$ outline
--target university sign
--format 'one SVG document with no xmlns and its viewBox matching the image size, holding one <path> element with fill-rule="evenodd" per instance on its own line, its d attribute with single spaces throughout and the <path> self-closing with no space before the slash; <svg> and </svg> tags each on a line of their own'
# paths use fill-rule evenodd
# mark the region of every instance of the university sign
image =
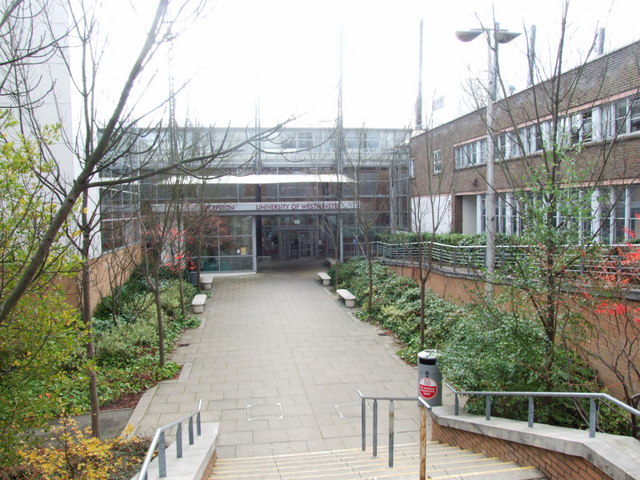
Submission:
<svg viewBox="0 0 640 480">
<path fill-rule="evenodd" d="M 340 210 L 352 210 L 356 208 L 356 202 L 349 202 L 328 201 L 324 202 L 270 202 L 250 204 L 235 204 L 237 210 L 244 211 L 272 212 L 306 212 L 310 211 L 319 212 L 336 212 Z"/>
<path fill-rule="evenodd" d="M 206 210 L 206 211 L 229 215 L 234 214 L 261 214 L 266 215 L 289 214 L 294 213 L 335 214 L 339 212 L 347 212 L 356 210 L 358 206 L 358 201 L 308 201 L 306 202 L 254 202 L 232 203 L 207 203 L 203 205 L 198 205 L 192 204 L 187 206 L 187 210 L 194 211 L 201 208 Z M 157 211 L 163 209 L 162 205 L 157 204 L 152 208 Z"/>
<path fill-rule="evenodd" d="M 357 207 L 357 202 L 353 201 L 337 202 L 339 201 L 309 201 L 307 202 L 255 202 L 224 204 L 210 204 L 209 209 L 219 211 L 222 213 L 229 213 L 233 212 L 242 213 L 271 214 L 306 213 L 321 213 L 334 214 L 340 211 L 354 211 Z"/>
</svg>

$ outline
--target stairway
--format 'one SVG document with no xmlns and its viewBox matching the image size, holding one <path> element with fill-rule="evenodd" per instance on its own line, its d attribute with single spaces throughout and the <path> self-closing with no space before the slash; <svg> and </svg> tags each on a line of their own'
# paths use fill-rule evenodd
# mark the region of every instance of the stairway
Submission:
<svg viewBox="0 0 640 480">
<path fill-rule="evenodd" d="M 262 457 L 217 459 L 209 480 L 272 480 L 368 479 L 417 479 L 419 475 L 419 451 L 418 444 L 396 445 L 393 468 L 387 468 L 387 448 L 380 448 L 378 458 L 373 459 L 370 452 L 363 452 L 359 449 L 354 449 Z M 427 446 L 427 479 L 522 480 L 545 479 L 544 475 L 534 467 L 523 467 L 516 464 L 436 442 L 429 442 Z"/>
</svg>

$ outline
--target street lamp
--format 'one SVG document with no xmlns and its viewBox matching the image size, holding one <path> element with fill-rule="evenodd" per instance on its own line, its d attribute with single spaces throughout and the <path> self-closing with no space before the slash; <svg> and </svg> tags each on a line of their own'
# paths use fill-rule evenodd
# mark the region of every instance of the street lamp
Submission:
<svg viewBox="0 0 640 480">
<path fill-rule="evenodd" d="M 487 189 L 485 205 L 486 217 L 486 231 L 487 235 L 485 264 L 487 280 L 485 286 L 487 299 L 492 300 L 494 289 L 493 285 L 495 266 L 495 201 L 494 178 L 495 145 L 494 138 L 494 117 L 493 110 L 496 99 L 498 61 L 498 45 L 508 43 L 521 34 L 498 28 L 500 24 L 496 23 L 494 28 L 485 28 L 462 31 L 456 31 L 456 37 L 463 42 L 470 42 L 483 33 L 487 34 L 488 52 L 488 80 L 486 114 L 487 132 L 487 146 L 486 179 Z"/>
</svg>

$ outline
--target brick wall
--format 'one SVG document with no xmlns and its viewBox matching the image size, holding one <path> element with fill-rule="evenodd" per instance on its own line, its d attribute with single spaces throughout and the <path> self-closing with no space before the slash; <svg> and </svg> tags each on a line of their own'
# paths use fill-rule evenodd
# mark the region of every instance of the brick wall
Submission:
<svg viewBox="0 0 640 480">
<path fill-rule="evenodd" d="M 571 455 L 543 449 L 536 447 L 464 431 L 449 427 L 440 426 L 434 419 L 432 426 L 432 439 L 444 443 L 457 446 L 490 456 L 497 457 L 505 461 L 512 461 L 524 466 L 535 466 L 552 480 L 559 479 L 584 480 L 608 480 L 612 478 L 583 458 Z"/>
<path fill-rule="evenodd" d="M 482 194 L 486 192 L 485 166 L 481 165 L 459 169 L 454 169 L 454 146 L 486 137 L 486 125 L 484 119 L 484 110 L 480 109 L 412 138 L 410 145 L 410 155 L 415 160 L 416 174 L 415 195 L 429 195 L 448 192 L 454 195 Z M 638 88 L 640 42 L 636 42 L 562 74 L 561 90 L 564 94 L 559 106 L 561 114 L 574 112 L 578 109 L 588 108 L 613 99 L 632 95 Z M 633 134 L 618 138 L 612 147 L 611 141 L 586 143 L 579 156 L 585 175 L 584 181 L 637 183 L 640 172 L 640 136 Z M 547 82 L 518 93 L 496 103 L 496 130 L 507 130 L 544 120 L 548 117 L 549 83 Z M 497 163 L 493 185 L 498 190 L 511 190 L 521 185 L 526 178 L 530 161 L 540 161 L 539 156 L 534 155 L 526 160 L 516 158 Z M 442 163 L 442 174 L 431 175 L 432 154 L 433 150 L 439 150 Z"/>
<path fill-rule="evenodd" d="M 128 279 L 134 269 L 142 260 L 142 249 L 140 244 L 132 247 L 115 250 L 104 254 L 97 258 L 91 260 L 90 266 L 91 272 L 91 310 L 93 311 L 103 297 L 111 294 L 113 289 L 125 283 Z M 80 291 L 79 286 L 80 278 L 79 274 L 75 276 L 60 279 L 60 283 L 63 287 L 65 291 L 66 301 L 71 305 L 75 307 L 80 304 Z"/>
</svg>

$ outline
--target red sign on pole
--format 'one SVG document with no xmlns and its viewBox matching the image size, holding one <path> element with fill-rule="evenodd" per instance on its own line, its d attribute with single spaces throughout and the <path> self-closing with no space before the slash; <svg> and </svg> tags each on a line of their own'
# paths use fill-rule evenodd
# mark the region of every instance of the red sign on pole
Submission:
<svg viewBox="0 0 640 480">
<path fill-rule="evenodd" d="M 435 397 L 437 393 L 438 389 L 437 383 L 433 379 L 429 377 L 424 377 L 420 382 L 419 387 L 419 391 L 421 396 L 426 399 L 430 399 Z"/>
</svg>

